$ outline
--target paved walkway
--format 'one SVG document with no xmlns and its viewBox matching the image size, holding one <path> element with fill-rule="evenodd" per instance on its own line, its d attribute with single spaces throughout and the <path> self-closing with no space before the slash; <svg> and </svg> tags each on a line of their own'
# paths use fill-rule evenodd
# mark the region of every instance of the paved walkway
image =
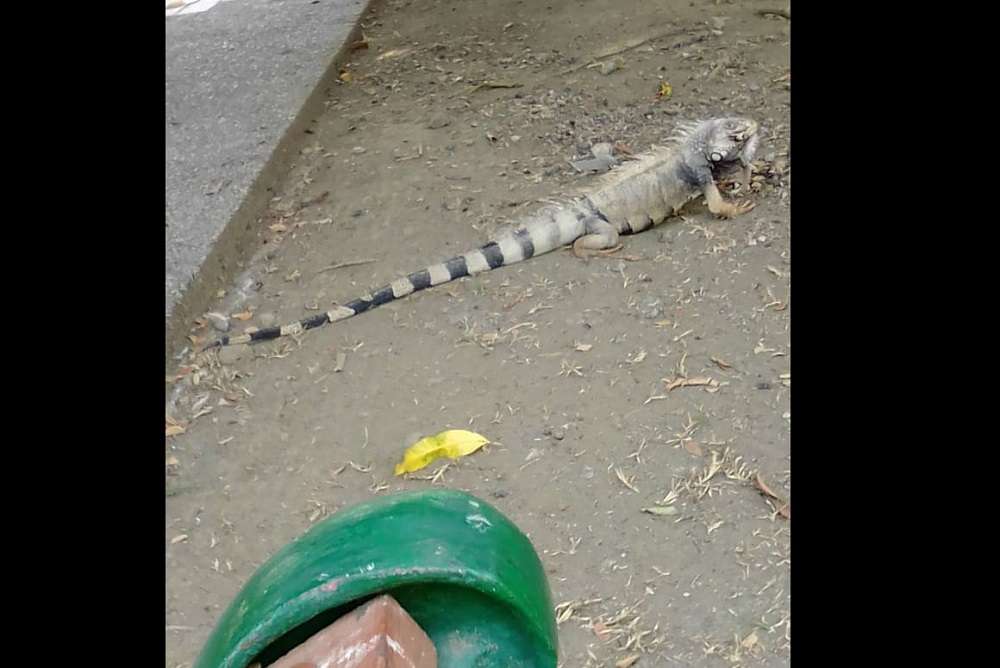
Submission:
<svg viewBox="0 0 1000 668">
<path fill-rule="evenodd" d="M 166 302 L 168 353 L 182 339 L 191 319 L 204 311 L 213 295 L 231 276 L 230 271 L 246 251 L 252 235 L 249 227 L 266 202 L 266 184 L 279 170 L 283 139 L 300 116 L 308 116 L 311 96 L 350 37 L 369 0 L 167 0 L 166 29 Z"/>
</svg>

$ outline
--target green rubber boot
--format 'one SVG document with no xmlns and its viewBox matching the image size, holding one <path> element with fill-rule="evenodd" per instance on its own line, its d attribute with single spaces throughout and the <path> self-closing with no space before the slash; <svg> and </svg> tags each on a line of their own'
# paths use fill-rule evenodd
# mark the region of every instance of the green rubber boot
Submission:
<svg viewBox="0 0 1000 668">
<path fill-rule="evenodd" d="M 270 559 L 250 579 L 220 619 L 193 668 L 245 668 L 255 661 L 267 665 L 375 594 L 389 593 L 399 602 L 435 643 L 440 668 L 554 668 L 557 663 L 557 633 L 550 591 L 541 562 L 527 537 L 494 507 L 466 493 L 448 490 L 430 490 L 385 496 L 344 510 L 322 521 Z"/>
</svg>

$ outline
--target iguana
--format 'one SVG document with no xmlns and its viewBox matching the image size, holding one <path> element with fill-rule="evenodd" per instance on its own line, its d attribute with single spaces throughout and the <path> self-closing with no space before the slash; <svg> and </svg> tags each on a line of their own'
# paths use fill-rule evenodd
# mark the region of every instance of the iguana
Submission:
<svg viewBox="0 0 1000 668">
<path fill-rule="evenodd" d="M 738 204 L 724 200 L 715 181 L 723 168 L 742 167 L 743 181 L 749 185 L 750 167 L 759 142 L 758 123 L 746 118 L 718 118 L 699 122 L 680 124 L 671 139 L 664 146 L 638 156 L 599 178 L 597 187 L 561 203 L 548 205 L 499 234 L 480 248 L 397 279 L 388 285 L 331 310 L 287 325 L 266 328 L 235 336 L 223 336 L 205 349 L 275 339 L 346 319 L 420 290 L 525 260 L 570 244 L 578 257 L 618 250 L 620 236 L 644 231 L 675 214 L 686 204 L 703 195 L 710 211 L 718 216 L 731 218 L 749 211 L 754 205 L 746 202 Z"/>
</svg>

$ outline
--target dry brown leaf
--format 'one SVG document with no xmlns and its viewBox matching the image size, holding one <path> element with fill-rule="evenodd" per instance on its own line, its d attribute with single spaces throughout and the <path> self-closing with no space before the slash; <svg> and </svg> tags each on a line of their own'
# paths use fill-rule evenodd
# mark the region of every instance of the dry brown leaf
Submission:
<svg viewBox="0 0 1000 668">
<path fill-rule="evenodd" d="M 783 498 L 773 491 L 764 481 L 759 471 L 754 478 L 754 484 L 760 492 L 766 496 L 775 500 L 783 504 L 775 511 L 783 517 L 790 520 L 790 501 L 786 502 Z"/>
<path fill-rule="evenodd" d="M 593 346 L 592 344 L 577 343 L 574 350 L 582 352 L 587 352 L 591 350 Z"/>
<path fill-rule="evenodd" d="M 621 482 L 628 488 L 634 492 L 638 493 L 639 491 L 625 476 L 623 472 L 620 467 L 616 467 L 615 471 L 616 475 Z"/>
<path fill-rule="evenodd" d="M 175 544 L 186 541 L 190 537 L 186 534 L 181 534 L 176 536 L 170 541 L 172 545 Z"/>
<path fill-rule="evenodd" d="M 167 425 L 165 431 L 167 437 L 171 437 L 185 433 L 186 429 L 184 426 L 177 424 Z"/>
<path fill-rule="evenodd" d="M 741 641 L 741 645 L 744 649 L 749 650 L 753 648 L 758 642 L 758 638 L 756 630 L 752 632 Z"/>
<path fill-rule="evenodd" d="M 560 625 L 572 617 L 575 610 L 576 601 L 570 601 L 556 606 L 557 621 L 557 625 Z"/>
<path fill-rule="evenodd" d="M 409 48 L 393 49 L 385 52 L 376 57 L 377 62 L 384 59 L 399 57 L 405 55 L 414 49 L 407 47 Z"/>
<path fill-rule="evenodd" d="M 193 371 L 193 367 L 188 366 L 184 366 L 179 368 L 177 374 L 173 376 L 166 376 L 166 383 L 173 383 L 178 381 L 185 377 Z"/>
<path fill-rule="evenodd" d="M 691 454 L 697 456 L 703 456 L 703 450 L 697 442 L 689 440 L 683 443 L 683 447 Z"/>
<path fill-rule="evenodd" d="M 718 358 L 714 357 L 710 357 L 710 360 L 722 369 L 727 370 L 732 368 L 732 365 Z"/>
<path fill-rule="evenodd" d="M 615 664 L 616 668 L 628 668 L 636 663 L 639 659 L 641 655 L 635 654 L 624 658 L 620 660 Z"/>
<path fill-rule="evenodd" d="M 591 628 L 594 633 L 598 638 L 602 640 L 606 640 L 610 632 L 607 627 L 604 623 L 598 621 L 593 624 Z"/>
<path fill-rule="evenodd" d="M 340 73 L 338 78 L 344 83 L 348 83 L 353 80 L 353 75 L 348 71 L 345 70 Z"/>
<path fill-rule="evenodd" d="M 202 337 L 191 334 L 187 338 L 191 341 L 194 346 L 200 346 L 207 339 L 204 337 Z"/>
<path fill-rule="evenodd" d="M 759 471 L 758 470 L 754 482 L 756 487 L 767 496 L 777 500 L 781 500 L 781 497 L 772 490 L 764 481 Z"/>
<path fill-rule="evenodd" d="M 286 232 L 288 228 L 286 225 L 279 223 L 269 225 L 269 229 L 273 232 L 277 233 Z"/>
<path fill-rule="evenodd" d="M 246 311 L 238 313 L 232 314 L 231 317 L 238 320 L 243 321 L 249 320 L 254 314 L 250 311 Z"/>
<path fill-rule="evenodd" d="M 642 508 L 642 512 L 659 516 L 670 516 L 678 514 L 679 510 L 673 506 L 655 506 L 651 507 Z"/>
<path fill-rule="evenodd" d="M 175 466 L 179 465 L 179 460 L 174 456 L 169 456 L 165 461 L 166 466 Z"/>
</svg>

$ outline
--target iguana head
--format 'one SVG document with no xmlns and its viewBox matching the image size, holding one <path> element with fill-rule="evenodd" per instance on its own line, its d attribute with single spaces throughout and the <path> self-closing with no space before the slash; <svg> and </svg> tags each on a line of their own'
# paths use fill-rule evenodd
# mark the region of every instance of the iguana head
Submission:
<svg viewBox="0 0 1000 668">
<path fill-rule="evenodd" d="M 718 118 L 707 122 L 703 129 L 701 146 L 704 152 L 704 157 L 713 165 L 717 165 L 739 161 L 744 166 L 748 165 L 753 159 L 759 141 L 758 124 L 749 118 Z"/>
</svg>

